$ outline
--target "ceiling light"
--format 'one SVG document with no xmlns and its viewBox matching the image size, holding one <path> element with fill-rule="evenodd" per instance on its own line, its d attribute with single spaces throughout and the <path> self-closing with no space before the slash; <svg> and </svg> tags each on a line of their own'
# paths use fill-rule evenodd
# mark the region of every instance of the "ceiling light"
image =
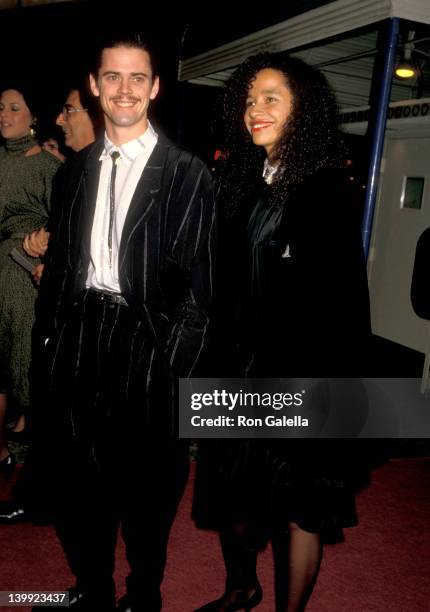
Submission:
<svg viewBox="0 0 430 612">
<path fill-rule="evenodd" d="M 409 79 L 415 76 L 416 70 L 412 63 L 404 60 L 397 65 L 395 69 L 395 76 L 400 79 Z"/>
<path fill-rule="evenodd" d="M 415 31 L 408 31 L 407 42 L 404 44 L 402 53 L 399 61 L 395 68 L 394 74 L 396 78 L 403 80 L 404 79 L 409 79 L 415 76 L 417 72 L 416 66 L 412 57 L 412 52 L 414 49 L 414 42 L 413 42 L 415 35 Z"/>
</svg>

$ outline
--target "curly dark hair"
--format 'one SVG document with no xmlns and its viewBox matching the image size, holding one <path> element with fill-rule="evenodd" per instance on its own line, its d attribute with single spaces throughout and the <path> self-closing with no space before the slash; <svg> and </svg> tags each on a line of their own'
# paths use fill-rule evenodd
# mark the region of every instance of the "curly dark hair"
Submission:
<svg viewBox="0 0 430 612">
<path fill-rule="evenodd" d="M 219 143 L 224 155 L 219 167 L 220 195 L 228 210 L 233 211 L 254 192 L 260 180 L 265 152 L 263 148 L 255 146 L 245 127 L 243 118 L 248 91 L 258 72 L 264 69 L 272 69 L 282 72 L 292 95 L 292 111 L 287 120 L 281 137 L 275 148 L 273 157 L 278 160 L 283 171 L 277 174 L 277 179 L 273 182 L 271 198 L 273 203 L 283 204 L 294 187 L 302 182 L 310 175 L 323 168 L 345 166 L 346 149 L 338 127 L 338 108 L 335 96 L 324 75 L 317 69 L 299 59 L 284 54 L 262 53 L 252 56 L 243 62 L 226 82 L 221 101 L 218 122 L 220 137 Z"/>
</svg>

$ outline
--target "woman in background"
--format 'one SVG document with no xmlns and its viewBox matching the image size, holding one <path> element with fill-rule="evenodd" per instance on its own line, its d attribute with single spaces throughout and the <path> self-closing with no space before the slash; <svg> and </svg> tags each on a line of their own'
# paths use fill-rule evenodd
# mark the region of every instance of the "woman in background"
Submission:
<svg viewBox="0 0 430 612">
<path fill-rule="evenodd" d="M 221 209 L 218 296 L 219 321 L 217 330 L 218 364 L 214 360 L 210 376 L 290 377 L 351 377 L 364 375 L 357 368 L 365 355 L 370 332 L 367 280 L 360 233 L 360 206 L 347 167 L 345 146 L 338 130 L 336 100 L 322 73 L 300 60 L 277 54 L 259 54 L 243 62 L 226 84 L 223 101 L 219 200 Z M 356 525 L 353 478 L 356 467 L 346 441 L 305 439 L 255 440 L 213 440 L 200 445 L 193 513 L 198 526 L 219 530 L 227 574 L 226 591 L 221 598 L 202 607 L 201 611 L 249 610 L 258 604 L 263 596 L 256 574 L 257 552 L 269 537 L 288 537 L 288 596 L 277 604 L 277 612 L 295 612 L 304 610 L 316 580 L 322 556 L 322 540 L 331 530 Z M 226 357 L 237 355 L 227 370 Z"/>
<path fill-rule="evenodd" d="M 14 85 L 2 90 L 0 96 L 0 133 L 4 141 L 4 146 L 0 148 L 0 466 L 6 468 L 13 465 L 13 459 L 8 450 L 5 440 L 6 403 L 12 405 L 18 417 L 12 435 L 18 439 L 23 436 L 26 414 L 29 407 L 29 368 L 31 352 L 31 335 L 34 318 L 34 307 L 37 291 L 29 271 L 11 257 L 11 253 L 15 248 L 23 257 L 22 242 L 25 235 L 44 226 L 49 215 L 52 180 L 60 164 L 59 160 L 42 150 L 35 139 L 33 127 L 38 119 L 33 96 L 25 87 Z M 39 260 L 32 260 L 36 266 Z"/>
</svg>

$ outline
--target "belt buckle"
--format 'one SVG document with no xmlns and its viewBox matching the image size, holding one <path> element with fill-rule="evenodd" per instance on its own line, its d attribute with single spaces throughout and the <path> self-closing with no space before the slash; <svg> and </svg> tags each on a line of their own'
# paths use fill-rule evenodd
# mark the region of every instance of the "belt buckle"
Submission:
<svg viewBox="0 0 430 612">
<path fill-rule="evenodd" d="M 125 300 L 121 294 L 107 292 L 103 292 L 103 296 L 106 302 L 121 305 L 125 305 L 126 301 Z"/>
<path fill-rule="evenodd" d="M 126 301 L 121 294 L 113 292 L 105 291 L 100 289 L 92 288 L 92 293 L 96 296 L 98 300 L 109 304 L 128 305 Z"/>
<path fill-rule="evenodd" d="M 94 292 L 95 296 L 101 301 L 107 301 L 108 298 L 107 293 L 101 290 L 96 289 Z"/>
</svg>

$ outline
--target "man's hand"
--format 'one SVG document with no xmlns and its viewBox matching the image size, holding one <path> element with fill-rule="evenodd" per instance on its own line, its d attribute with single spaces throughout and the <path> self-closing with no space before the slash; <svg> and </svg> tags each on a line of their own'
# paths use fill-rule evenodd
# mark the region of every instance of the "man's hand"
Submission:
<svg viewBox="0 0 430 612">
<path fill-rule="evenodd" d="M 58 143 L 55 139 L 51 138 L 48 139 L 48 140 L 42 143 L 41 148 L 55 156 L 63 162 L 66 160 L 65 156 L 60 152 Z"/>
<path fill-rule="evenodd" d="M 32 276 L 34 283 L 38 286 L 40 285 L 40 281 L 43 273 L 44 268 L 44 264 L 39 264 L 37 265 L 36 265 L 33 273 Z"/>
<path fill-rule="evenodd" d="M 26 253 L 32 257 L 40 257 L 44 255 L 47 249 L 50 234 L 43 228 L 38 229 L 29 234 L 24 238 L 23 244 L 23 248 Z"/>
</svg>

